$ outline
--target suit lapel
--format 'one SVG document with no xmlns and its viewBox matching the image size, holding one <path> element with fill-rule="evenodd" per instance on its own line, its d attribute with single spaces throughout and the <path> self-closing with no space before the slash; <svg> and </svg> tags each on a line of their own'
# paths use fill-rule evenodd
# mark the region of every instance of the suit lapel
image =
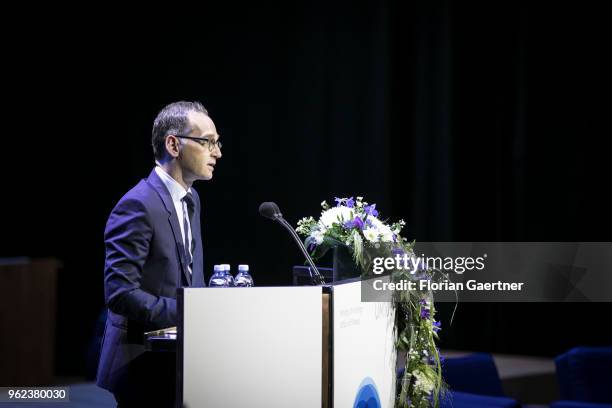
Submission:
<svg viewBox="0 0 612 408">
<path fill-rule="evenodd" d="M 186 264 L 184 247 L 178 217 L 176 213 L 172 199 L 169 192 L 155 171 L 153 169 L 146 181 L 157 191 L 169 214 L 168 219 L 174 238 L 176 244 L 182 271 L 185 278 L 189 286 L 192 284 L 191 277 Z"/>
</svg>

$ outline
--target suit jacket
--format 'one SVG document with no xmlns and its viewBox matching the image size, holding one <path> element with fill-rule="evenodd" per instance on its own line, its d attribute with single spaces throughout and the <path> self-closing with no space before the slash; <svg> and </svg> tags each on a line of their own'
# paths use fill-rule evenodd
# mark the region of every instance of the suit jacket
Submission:
<svg viewBox="0 0 612 408">
<path fill-rule="evenodd" d="M 179 222 L 170 194 L 156 172 L 152 171 L 147 179 L 143 179 L 122 198 L 111 212 L 105 231 L 105 245 L 104 292 L 108 312 L 97 377 L 98 385 L 113 392 L 129 389 L 137 374 L 131 373 L 130 365 L 144 352 L 143 339 L 144 332 L 177 325 L 176 290 L 182 286 L 205 286 L 203 272 L 203 254 L 200 225 L 200 201 L 197 192 L 192 189 L 195 205 L 194 217 L 191 227 L 195 245 L 191 277 L 187 267 Z"/>
</svg>

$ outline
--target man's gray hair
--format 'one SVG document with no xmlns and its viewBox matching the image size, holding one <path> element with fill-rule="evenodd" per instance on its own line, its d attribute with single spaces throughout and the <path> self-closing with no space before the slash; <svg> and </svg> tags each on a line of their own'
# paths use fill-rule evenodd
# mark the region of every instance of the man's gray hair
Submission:
<svg viewBox="0 0 612 408">
<path fill-rule="evenodd" d="M 200 102 L 179 101 L 170 104 L 164 107 L 158 114 L 154 122 L 152 132 L 152 145 L 155 158 L 159 160 L 163 158 L 166 152 L 165 145 L 165 140 L 166 136 L 171 134 L 176 135 L 185 135 L 189 130 L 189 123 L 188 114 L 193 111 L 202 113 L 208 116 L 208 112 Z"/>
</svg>

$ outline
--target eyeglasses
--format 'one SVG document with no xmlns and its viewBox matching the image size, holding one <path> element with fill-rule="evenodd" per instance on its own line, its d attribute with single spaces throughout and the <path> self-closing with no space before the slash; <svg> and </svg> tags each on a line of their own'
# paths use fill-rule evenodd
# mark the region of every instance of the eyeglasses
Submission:
<svg viewBox="0 0 612 408">
<path fill-rule="evenodd" d="M 208 144 L 208 148 L 211 153 L 217 146 L 220 150 L 222 148 L 222 144 L 220 140 L 210 140 L 209 138 L 203 137 L 202 138 L 198 137 L 185 136 L 179 135 L 175 135 L 176 137 L 181 138 L 194 140 L 198 142 L 201 146 Z"/>
</svg>

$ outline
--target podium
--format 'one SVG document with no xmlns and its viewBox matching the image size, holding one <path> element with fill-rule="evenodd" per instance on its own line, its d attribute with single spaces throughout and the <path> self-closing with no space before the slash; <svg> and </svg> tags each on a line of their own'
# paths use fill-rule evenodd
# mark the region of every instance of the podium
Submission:
<svg viewBox="0 0 612 408">
<path fill-rule="evenodd" d="M 288 287 L 218 288 L 181 288 L 178 293 L 179 322 L 177 333 L 177 404 L 182 407 L 266 407 L 293 408 L 330 407 L 340 408 L 357 406 L 361 400 L 369 406 L 394 407 L 396 355 L 394 348 L 394 310 L 390 303 L 361 302 L 361 281 L 351 281 L 327 286 Z"/>
</svg>

